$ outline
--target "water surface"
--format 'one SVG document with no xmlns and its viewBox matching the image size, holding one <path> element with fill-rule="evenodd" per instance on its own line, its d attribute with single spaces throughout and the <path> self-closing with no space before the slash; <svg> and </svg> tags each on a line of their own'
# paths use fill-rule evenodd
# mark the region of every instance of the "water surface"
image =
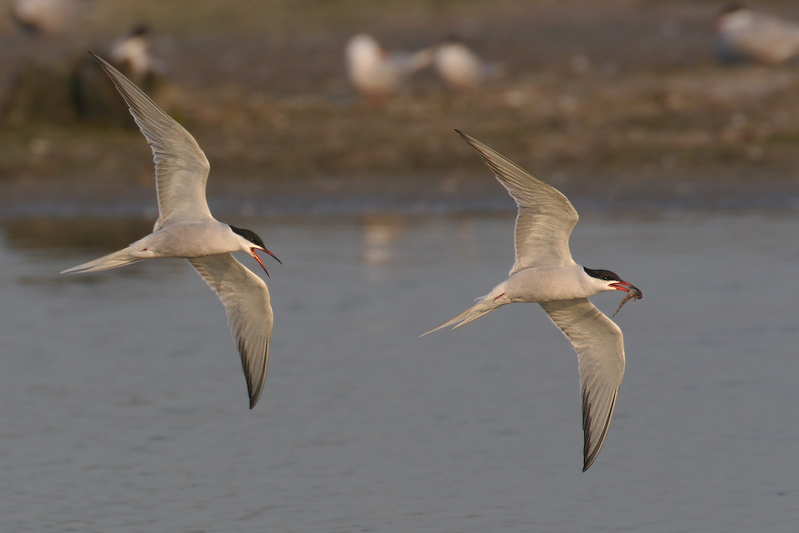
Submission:
<svg viewBox="0 0 799 533">
<path fill-rule="evenodd" d="M 151 221 L 117 222 L 97 233 L 94 224 L 28 220 L 4 222 L 0 255 L 1 423 L 0 428 L 0 527 L 3 531 L 452 532 L 519 531 L 795 531 L 799 513 L 797 312 L 798 214 L 753 212 L 594 214 L 587 212 L 572 237 L 572 255 L 585 266 L 611 269 L 643 290 L 644 300 L 628 303 L 615 319 L 625 332 L 628 365 L 611 431 L 595 465 L 582 474 L 582 435 L 576 355 L 537 305 L 509 305 L 455 332 L 416 337 L 458 313 L 504 278 L 512 263 L 512 215 L 452 217 L 369 217 L 233 221 L 255 230 L 286 265 L 270 267 L 275 329 L 266 388 L 255 410 L 247 410 L 246 386 L 220 304 L 184 260 L 153 261 L 95 275 L 59 276 L 58 272 L 124 245 L 148 231 Z M 592 298 L 602 311 L 613 313 L 622 296 L 614 292 Z M 52 247 L 55 233 L 62 236 L 63 245 Z"/>
</svg>

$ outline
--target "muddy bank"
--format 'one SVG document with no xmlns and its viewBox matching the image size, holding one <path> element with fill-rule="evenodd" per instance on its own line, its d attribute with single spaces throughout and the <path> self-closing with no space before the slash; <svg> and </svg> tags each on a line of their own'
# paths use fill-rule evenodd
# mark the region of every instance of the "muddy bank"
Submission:
<svg viewBox="0 0 799 533">
<path fill-rule="evenodd" d="M 598 6 L 593 2 L 426 2 L 418 0 L 401 9 L 392 3 L 366 9 L 355 1 L 282 3 L 249 10 L 201 1 L 190 17 L 179 18 L 168 8 L 144 1 L 133 15 L 123 4 L 110 3 L 92 24 L 91 44 L 73 35 L 58 45 L 38 42 L 32 52 L 20 35 L 4 34 L 10 53 L 2 62 L 6 78 L 33 53 L 70 56 L 83 45 L 99 51 L 128 18 L 151 21 L 154 50 L 168 65 L 174 114 L 196 137 L 212 164 L 209 199 L 225 210 L 252 204 L 254 210 L 440 209 L 489 208 L 506 205 L 505 195 L 476 156 L 451 129 L 468 131 L 579 202 L 594 205 L 794 205 L 799 177 L 799 65 L 721 67 L 714 62 L 711 21 L 719 6 L 715 2 L 613 1 Z M 143 210 L 152 199 L 152 161 L 144 138 L 132 129 L 31 121 L 0 126 L 0 207 L 7 214 L 43 205 L 67 213 L 90 207 L 98 211 Z M 367 29 L 389 47 L 415 48 L 432 44 L 449 34 L 460 35 L 486 59 L 502 61 L 506 76 L 470 92 L 447 91 L 431 73 L 423 73 L 381 108 L 365 102 L 347 85 L 342 56 L 343 44 L 352 33 Z M 770 3 L 770 11 L 799 19 L 799 8 L 787 2 Z"/>
</svg>

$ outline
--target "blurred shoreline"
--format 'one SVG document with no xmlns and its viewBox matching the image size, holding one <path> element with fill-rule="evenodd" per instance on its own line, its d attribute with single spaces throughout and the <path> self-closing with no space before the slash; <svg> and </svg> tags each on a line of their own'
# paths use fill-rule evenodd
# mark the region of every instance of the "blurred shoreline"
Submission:
<svg viewBox="0 0 799 533">
<path fill-rule="evenodd" d="M 444 215 L 485 212 L 515 212 L 517 206 L 487 169 L 481 176 L 464 175 L 441 183 L 435 175 L 421 176 L 362 178 L 321 177 L 314 179 L 288 179 L 259 181 L 230 179 L 209 187 L 208 202 L 215 215 L 221 218 L 249 217 L 270 218 L 306 216 L 392 214 L 401 215 Z M 587 181 L 561 178 L 547 181 L 565 194 L 579 211 L 692 210 L 799 210 L 799 184 L 793 179 L 736 179 L 711 175 L 701 181 L 688 176 L 665 183 L 642 183 L 633 176 L 614 175 L 613 179 Z M 155 187 L 111 182 L 98 186 L 76 186 L 70 183 L 58 182 L 0 185 L 0 220 L 27 218 L 157 218 Z"/>
<path fill-rule="evenodd" d="M 9 52 L 0 61 L 8 89 L 14 70 L 32 57 L 71 58 L 87 49 L 99 51 L 132 21 L 152 26 L 154 54 L 168 65 L 169 90 L 158 100 L 193 134 L 211 162 L 208 198 L 214 210 L 254 214 L 394 211 L 425 212 L 512 209 L 513 205 L 477 156 L 452 130 L 457 128 L 470 133 L 569 196 L 575 204 L 597 208 L 654 207 L 766 207 L 795 209 L 799 202 L 799 66 L 796 62 L 774 67 L 716 65 L 713 56 L 712 19 L 722 3 L 713 2 L 613 0 L 601 3 L 578 0 L 559 2 L 453 2 L 412 0 L 403 7 L 342 0 L 338 2 L 276 2 L 250 8 L 201 0 L 181 19 L 181 6 L 145 1 L 132 8 L 124 2 L 106 2 L 83 34 L 34 42 L 4 22 L 2 43 Z M 56 216 L 148 214 L 154 212 L 153 162 L 145 140 L 136 129 L 32 121 L 0 126 L 0 217 L 50 214 Z M 484 59 L 501 62 L 507 75 L 468 92 L 451 92 L 429 73 L 418 76 L 409 87 L 378 108 L 361 99 L 349 86 L 344 69 L 343 46 L 350 34 L 368 29 L 390 47 L 411 49 L 434 44 L 449 34 L 463 37 Z M 770 2 L 769 10 L 799 20 L 799 7 L 790 2 Z"/>
</svg>

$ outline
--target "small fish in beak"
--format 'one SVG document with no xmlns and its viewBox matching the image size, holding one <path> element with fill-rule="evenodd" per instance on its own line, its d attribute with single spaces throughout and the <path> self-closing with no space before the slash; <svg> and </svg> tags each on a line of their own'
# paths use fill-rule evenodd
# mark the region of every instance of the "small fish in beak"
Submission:
<svg viewBox="0 0 799 533">
<path fill-rule="evenodd" d="M 637 288 L 631 285 L 630 284 L 630 288 L 625 296 L 620 303 L 616 311 L 613 316 L 614 318 L 625 303 L 630 300 L 636 300 L 642 298 L 642 292 Z"/>
</svg>

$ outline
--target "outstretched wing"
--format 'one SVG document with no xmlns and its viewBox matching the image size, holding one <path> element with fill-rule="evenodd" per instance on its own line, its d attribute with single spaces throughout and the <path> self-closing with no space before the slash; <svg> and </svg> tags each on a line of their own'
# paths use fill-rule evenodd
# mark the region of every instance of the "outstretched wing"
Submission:
<svg viewBox="0 0 799 533">
<path fill-rule="evenodd" d="M 197 220 L 212 218 L 206 199 L 205 190 L 210 167 L 207 158 L 193 137 L 172 118 L 159 108 L 147 95 L 116 69 L 98 56 L 91 54 L 111 79 L 128 106 L 138 126 L 152 148 L 154 158 L 159 211 L 159 218 L 155 230 L 171 222 Z"/>
<path fill-rule="evenodd" d="M 228 320 L 228 324 L 240 354 L 244 373 L 246 378 L 251 410 L 255 406 L 263 390 L 267 367 L 269 347 L 273 325 L 273 316 L 268 289 L 263 280 L 245 267 L 229 253 L 187 259 L 197 272 L 217 294 L 224 305 Z"/>
<path fill-rule="evenodd" d="M 477 151 L 518 205 L 515 234 L 515 263 L 509 274 L 511 275 L 527 267 L 549 265 L 555 266 L 570 264 L 572 260 L 568 243 L 570 235 L 579 218 L 576 211 L 565 196 L 554 188 L 539 180 L 494 150 L 470 136 L 455 130 Z"/>
<path fill-rule="evenodd" d="M 622 333 L 619 327 L 585 298 L 539 303 L 551 319 L 562 331 L 570 341 L 577 353 L 581 383 L 584 441 L 584 464 L 583 471 L 587 470 L 595 460 L 605 440 L 611 421 L 619 388 L 624 374 L 625 358 Z"/>
</svg>

